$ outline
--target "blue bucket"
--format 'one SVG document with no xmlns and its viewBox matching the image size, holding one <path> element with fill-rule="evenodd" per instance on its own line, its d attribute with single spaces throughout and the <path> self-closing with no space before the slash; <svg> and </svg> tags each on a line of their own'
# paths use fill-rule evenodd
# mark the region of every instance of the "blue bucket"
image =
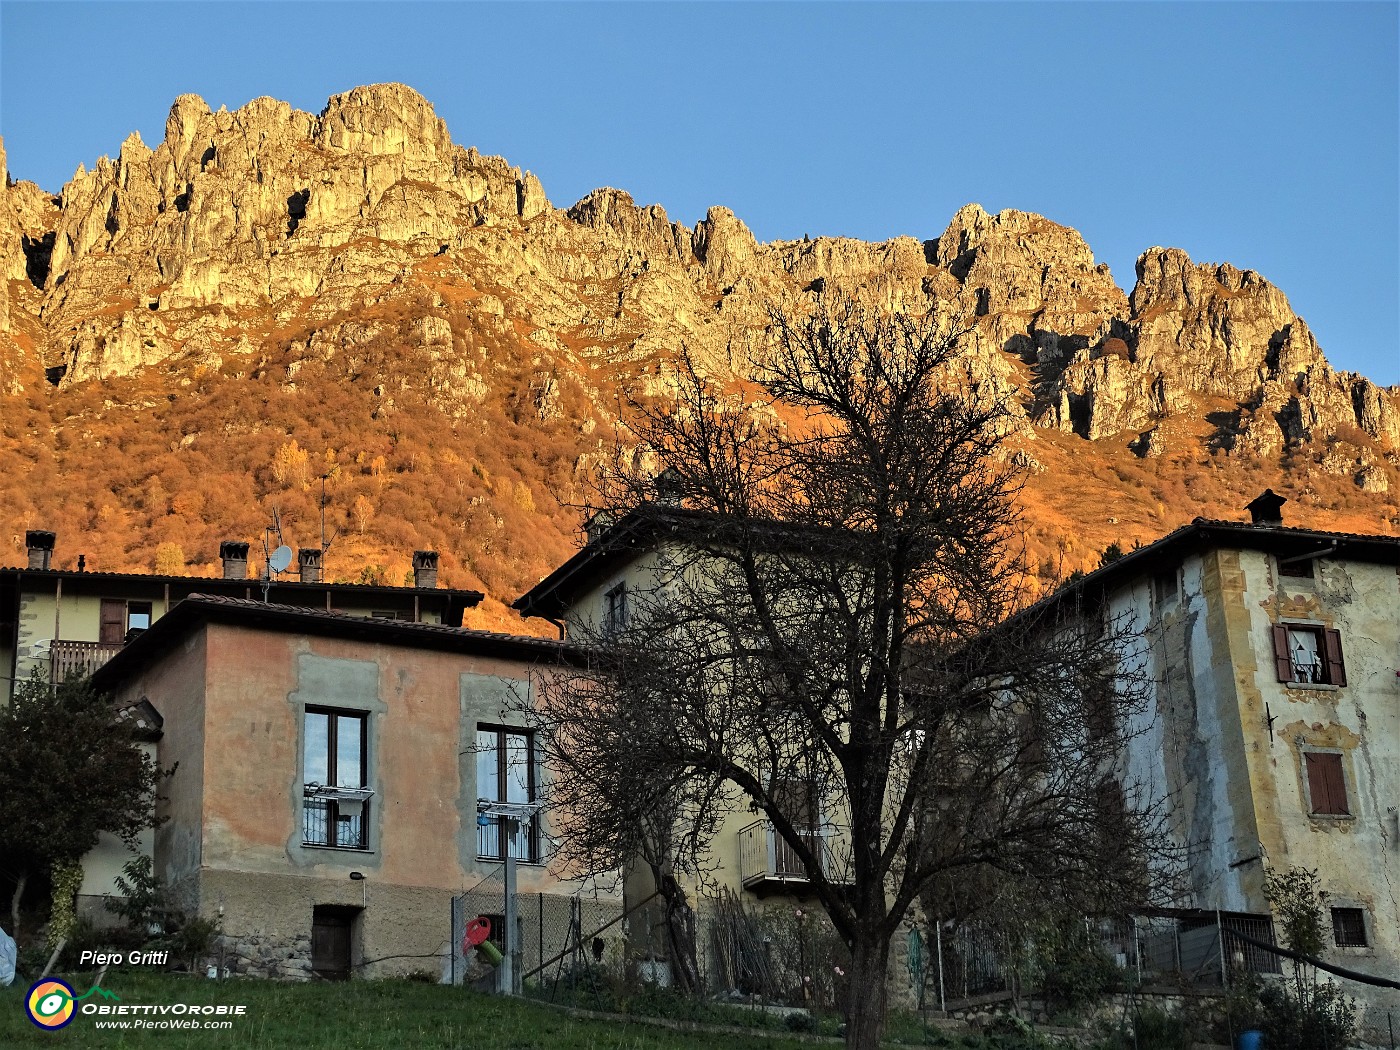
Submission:
<svg viewBox="0 0 1400 1050">
<path fill-rule="evenodd" d="M 1262 1050 L 1264 1042 L 1264 1038 L 1262 1033 L 1256 1030 L 1252 1030 L 1242 1033 L 1239 1037 L 1237 1043 L 1237 1050 Z"/>
</svg>

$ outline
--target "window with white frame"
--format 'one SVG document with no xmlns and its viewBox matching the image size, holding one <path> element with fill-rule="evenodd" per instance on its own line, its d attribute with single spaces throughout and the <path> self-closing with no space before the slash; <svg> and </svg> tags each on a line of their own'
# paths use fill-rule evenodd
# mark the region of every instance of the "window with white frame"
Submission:
<svg viewBox="0 0 1400 1050">
<path fill-rule="evenodd" d="M 366 713 L 322 708 L 308 708 L 305 713 L 303 747 L 303 843 L 307 845 L 362 849 L 367 847 L 368 809 L 370 794 L 367 775 L 368 742 L 367 737 L 368 719 Z"/>
</svg>

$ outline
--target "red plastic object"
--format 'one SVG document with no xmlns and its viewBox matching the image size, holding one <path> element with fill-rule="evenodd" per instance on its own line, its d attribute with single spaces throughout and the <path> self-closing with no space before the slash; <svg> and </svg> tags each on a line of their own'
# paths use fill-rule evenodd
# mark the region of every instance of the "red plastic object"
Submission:
<svg viewBox="0 0 1400 1050">
<path fill-rule="evenodd" d="M 489 939 L 491 931 L 491 923 L 489 919 L 479 916 L 468 923 L 465 930 L 463 941 L 463 953 L 470 951 Z"/>
</svg>

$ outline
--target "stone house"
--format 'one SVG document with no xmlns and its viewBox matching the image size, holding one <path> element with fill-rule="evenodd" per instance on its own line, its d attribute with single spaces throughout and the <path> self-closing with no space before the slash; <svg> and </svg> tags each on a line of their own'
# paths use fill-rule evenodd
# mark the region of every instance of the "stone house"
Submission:
<svg viewBox="0 0 1400 1050">
<path fill-rule="evenodd" d="M 1040 603 L 1082 602 L 1131 627 L 1137 642 L 1123 660 L 1150 683 L 1151 697 L 1138 725 L 1128 727 L 1127 773 L 1170 817 L 1174 838 L 1191 849 L 1185 905 L 1201 912 L 1268 919 L 1270 908 L 1263 894 L 1265 872 L 1299 867 L 1317 871 L 1323 892 L 1329 962 L 1385 978 L 1400 973 L 1400 690 L 1400 538 L 1284 527 L 1281 498 L 1268 491 L 1250 505 L 1251 523 L 1198 519 L 1149 545 L 1130 552 Z M 1386 1032 L 1386 1012 L 1400 1007 L 1400 992 L 1343 982 L 1361 1006 L 1360 1026 L 1375 1041 Z"/>
<path fill-rule="evenodd" d="M 162 720 L 157 756 L 163 768 L 176 767 L 164 790 L 153 846 L 155 868 L 184 910 L 220 922 L 232 969 L 271 976 L 370 976 L 416 969 L 448 969 L 455 954 L 452 898 L 500 870 L 507 851 L 516 859 L 520 892 L 569 895 L 580 889 L 547 869 L 551 821 L 541 813 L 512 838 L 498 820 L 478 818 L 478 800 L 531 802 L 540 791 L 543 771 L 519 712 L 536 668 L 569 658 L 561 645 L 549 641 L 198 594 L 185 598 L 96 672 L 93 685 L 113 695 L 119 709 L 145 702 Z"/>
<path fill-rule="evenodd" d="M 1152 691 L 1140 725 L 1129 727 L 1125 770 L 1168 812 L 1174 837 L 1191 851 L 1182 925 L 1202 918 L 1268 933 L 1271 912 L 1263 894 L 1264 872 L 1299 867 L 1317 870 L 1325 893 L 1330 959 L 1358 971 L 1387 976 L 1400 972 L 1400 724 L 1400 538 L 1284 527 L 1280 498 L 1267 493 L 1251 505 L 1252 523 L 1198 520 L 1095 571 L 1038 604 L 1041 611 L 1068 600 L 1130 625 L 1134 643 L 1123 656 L 1126 671 L 1143 674 Z M 634 515 L 590 532 L 588 544 L 514 604 L 523 615 L 544 617 L 564 632 L 600 629 L 627 613 L 629 597 L 653 587 L 670 538 L 664 515 Z M 775 891 L 801 895 L 805 874 L 787 869 L 764 824 L 747 813 L 730 815 L 714 842 L 713 877 L 721 886 L 754 899 Z M 1386 1011 L 1400 1006 L 1398 993 L 1351 983 L 1346 988 L 1362 1005 L 1362 1027 L 1373 1035 L 1385 1028 Z"/>
</svg>

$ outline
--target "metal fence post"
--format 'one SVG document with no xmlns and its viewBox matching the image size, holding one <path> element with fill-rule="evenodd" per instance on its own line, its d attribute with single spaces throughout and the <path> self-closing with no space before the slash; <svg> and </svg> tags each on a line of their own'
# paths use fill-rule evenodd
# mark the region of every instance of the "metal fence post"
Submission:
<svg viewBox="0 0 1400 1050">
<path fill-rule="evenodd" d="M 1141 942 L 1139 932 L 1139 916 L 1135 915 L 1132 917 L 1133 929 L 1133 947 L 1137 976 L 1139 985 L 1141 985 L 1142 979 L 1142 959 Z"/>
<path fill-rule="evenodd" d="M 1223 936 L 1223 923 L 1221 917 L 1220 910 L 1216 909 L 1217 940 L 1220 963 L 1222 969 L 1221 974 L 1222 987 L 1228 989 L 1229 985 L 1228 975 Z"/>
<path fill-rule="evenodd" d="M 941 1013 L 946 1013 L 946 1001 L 943 966 L 943 953 L 941 933 L 941 919 L 935 920 L 936 944 L 938 967 L 939 1007 Z"/>
</svg>

